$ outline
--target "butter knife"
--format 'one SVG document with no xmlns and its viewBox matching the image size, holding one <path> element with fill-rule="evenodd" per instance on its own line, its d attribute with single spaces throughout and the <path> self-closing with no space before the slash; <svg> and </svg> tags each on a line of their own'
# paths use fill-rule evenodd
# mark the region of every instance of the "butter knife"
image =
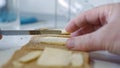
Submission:
<svg viewBox="0 0 120 68">
<path fill-rule="evenodd" d="M 35 35 L 48 34 L 61 34 L 61 30 L 0 30 L 0 34 L 3 35 Z"/>
</svg>

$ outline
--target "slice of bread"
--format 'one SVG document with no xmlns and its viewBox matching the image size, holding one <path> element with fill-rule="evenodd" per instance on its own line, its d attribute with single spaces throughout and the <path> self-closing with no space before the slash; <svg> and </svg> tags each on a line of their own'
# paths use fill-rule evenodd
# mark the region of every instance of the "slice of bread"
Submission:
<svg viewBox="0 0 120 68">
<path fill-rule="evenodd" d="M 88 53 L 82 52 L 76 51 L 78 52 L 73 51 L 65 50 L 67 49 L 52 48 L 44 48 L 46 49 L 42 52 L 42 50 L 20 50 L 16 51 L 12 58 L 4 65 L 3 66 L 2 68 L 90 68 L 89 57 Z M 39 56 L 40 57 L 31 61 L 27 62 L 23 63 L 25 62 L 21 62 L 17 61 L 19 60 L 23 57 L 24 57 L 28 54 L 35 52 L 35 51 L 39 51 L 43 53 L 41 54 L 43 55 Z"/>
<path fill-rule="evenodd" d="M 66 44 L 67 39 L 68 39 L 70 38 L 58 37 L 54 37 L 50 35 L 51 36 L 46 35 L 48 36 L 44 35 L 45 36 L 41 35 L 43 36 L 36 36 L 31 39 L 29 43 L 22 47 L 22 49 L 25 49 L 23 50 L 28 49 L 34 49 L 32 50 L 36 49 L 34 50 L 38 49 L 42 50 L 46 47 L 60 48 L 66 49 L 65 42 Z"/>
<path fill-rule="evenodd" d="M 67 46 L 61 45 L 63 46 L 56 44 L 57 45 L 46 44 L 40 43 L 38 39 L 40 39 L 42 37 L 53 37 L 55 36 L 47 35 L 42 36 L 44 35 L 40 36 L 35 36 L 31 39 L 29 43 L 24 46 L 19 50 L 15 52 L 11 59 L 4 65 L 1 67 L 4 68 L 51 68 L 51 67 L 47 65 L 42 67 L 41 67 L 42 63 L 43 59 L 44 60 L 44 63 L 42 64 L 46 64 L 46 59 L 47 61 L 51 60 L 52 61 L 53 58 L 53 61 L 56 55 L 56 59 L 57 58 L 56 60 L 55 58 L 56 61 L 56 65 L 57 64 L 57 60 L 58 58 L 60 58 L 59 61 L 60 59 L 62 63 L 57 66 L 53 66 L 52 68 L 55 67 L 56 68 L 90 68 L 89 58 L 89 54 L 85 52 L 73 51 L 72 51 L 71 50 L 69 54 L 69 51 L 66 47 Z M 45 52 L 46 53 L 41 53 L 42 55 L 40 56 L 37 54 L 39 53 L 36 54 L 35 50 L 36 51 L 39 52 L 44 52 L 43 50 L 47 47 L 49 49 L 45 50 Z M 71 58 L 70 63 L 68 61 L 66 62 L 67 61 L 62 61 L 61 57 L 66 60 L 69 58 L 68 55 L 71 55 Z M 29 57 L 30 58 L 25 59 L 27 55 L 27 58 L 30 54 L 32 57 L 33 58 Z M 46 56 L 47 55 L 51 57 L 51 58 L 51 59 L 48 57 L 46 58 L 45 58 Z M 34 52 L 35 52 L 35 55 L 37 56 L 32 56 Z M 53 52 L 54 56 L 53 55 L 51 56 L 50 55 L 51 52 L 52 54 Z M 35 58 L 39 56 L 39 61 L 38 58 Z M 42 57 L 42 56 L 43 55 L 43 58 L 40 58 Z M 22 57 L 22 62 L 21 60 Z M 62 38 L 64 38 L 63 36 Z M 73 53 L 71 54 L 71 53 L 71 52 Z M 40 60 L 42 59 L 42 61 Z M 58 55 L 60 56 L 57 56 Z M 55 62 L 54 63 L 55 65 Z"/>
</svg>

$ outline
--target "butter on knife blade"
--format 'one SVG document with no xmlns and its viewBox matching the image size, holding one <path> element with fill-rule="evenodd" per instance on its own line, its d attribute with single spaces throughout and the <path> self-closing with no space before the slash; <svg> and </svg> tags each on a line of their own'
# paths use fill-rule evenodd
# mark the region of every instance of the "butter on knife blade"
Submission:
<svg viewBox="0 0 120 68">
<path fill-rule="evenodd" d="M 3 35 L 35 35 L 48 34 L 61 34 L 61 30 L 0 30 L 0 34 Z"/>
</svg>

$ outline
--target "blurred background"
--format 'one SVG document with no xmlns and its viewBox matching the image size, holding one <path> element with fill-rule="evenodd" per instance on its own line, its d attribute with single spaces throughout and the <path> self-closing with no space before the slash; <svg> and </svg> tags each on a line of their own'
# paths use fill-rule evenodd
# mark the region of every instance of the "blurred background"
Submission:
<svg viewBox="0 0 120 68">
<path fill-rule="evenodd" d="M 80 13 L 89 9 L 100 5 L 107 4 L 111 3 L 120 2 L 120 0 L 0 0 L 0 25 L 1 29 L 30 29 L 47 28 L 64 28 L 67 23 L 73 18 L 80 14 Z M 12 28 L 11 25 L 15 25 L 17 26 L 12 26 Z M 9 28 L 10 25 L 11 28 Z M 11 22 L 13 23 L 10 23 Z"/>
<path fill-rule="evenodd" d="M 78 15 L 82 12 L 91 8 L 101 5 L 111 3 L 120 2 L 120 0 L 19 0 L 20 6 L 20 15 L 22 27 L 20 28 L 23 29 L 42 28 L 48 27 L 52 28 L 50 27 L 55 28 L 64 28 L 65 26 L 69 21 L 71 19 Z M 26 26 L 27 24 L 27 28 Z"/>
</svg>

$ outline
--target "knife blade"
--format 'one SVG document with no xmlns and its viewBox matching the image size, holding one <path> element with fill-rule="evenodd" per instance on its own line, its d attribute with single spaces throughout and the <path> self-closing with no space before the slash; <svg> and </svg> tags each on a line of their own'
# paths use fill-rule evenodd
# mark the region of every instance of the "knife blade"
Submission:
<svg viewBox="0 0 120 68">
<path fill-rule="evenodd" d="M 0 34 L 3 35 L 35 35 L 48 34 L 61 34 L 61 30 L 0 30 Z"/>
</svg>

